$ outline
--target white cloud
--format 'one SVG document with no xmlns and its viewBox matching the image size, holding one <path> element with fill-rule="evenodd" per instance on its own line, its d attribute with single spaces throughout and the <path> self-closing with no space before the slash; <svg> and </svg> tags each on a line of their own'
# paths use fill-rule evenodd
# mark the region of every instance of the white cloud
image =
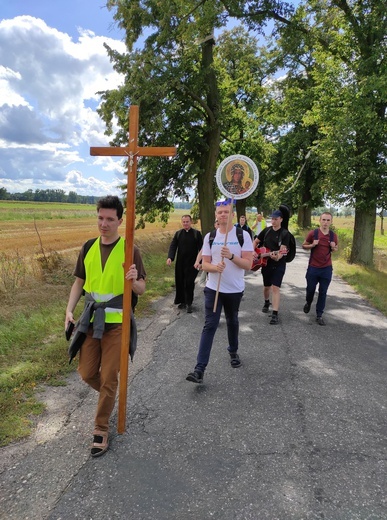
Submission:
<svg viewBox="0 0 387 520">
<path fill-rule="evenodd" d="M 32 189 L 48 187 L 48 183 L 55 183 L 55 188 L 68 189 L 68 175 L 73 174 L 75 162 L 77 170 L 79 189 L 91 189 L 87 194 L 101 194 L 95 190 L 102 189 L 104 194 L 111 183 L 97 178 L 103 176 L 103 168 L 108 171 L 117 170 L 117 163 L 108 158 L 97 161 L 89 156 L 88 146 L 108 145 L 108 139 L 104 134 L 105 126 L 94 109 L 100 101 L 96 92 L 116 88 L 123 80 L 113 69 L 103 45 L 104 41 L 111 47 L 123 52 L 126 48 L 122 42 L 105 37 L 97 36 L 92 31 L 80 30 L 78 40 L 74 42 L 69 35 L 49 26 L 42 20 L 27 15 L 0 21 L 0 165 L 0 185 L 12 192 L 15 185 L 33 184 Z M 94 181 L 92 170 L 98 167 Z"/>
</svg>

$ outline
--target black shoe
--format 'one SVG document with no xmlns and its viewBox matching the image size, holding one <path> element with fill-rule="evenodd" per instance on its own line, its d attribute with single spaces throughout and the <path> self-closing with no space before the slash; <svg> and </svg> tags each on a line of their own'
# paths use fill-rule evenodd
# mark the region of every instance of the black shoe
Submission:
<svg viewBox="0 0 387 520">
<path fill-rule="evenodd" d="M 191 382 L 198 383 L 202 383 L 203 381 L 203 372 L 197 371 L 195 370 L 194 372 L 190 372 L 186 378 L 186 380 Z"/>
<path fill-rule="evenodd" d="M 187 313 L 191 313 L 193 312 L 192 307 L 192 305 L 187 305 Z"/>
<path fill-rule="evenodd" d="M 186 308 L 186 304 L 185 303 L 181 303 L 178 305 L 178 309 L 184 309 Z"/>
<path fill-rule="evenodd" d="M 311 304 L 307 302 L 306 302 L 303 308 L 303 312 L 307 314 L 308 313 L 309 313 L 311 306 Z"/>
<path fill-rule="evenodd" d="M 268 313 L 269 312 L 269 308 L 271 304 L 270 301 L 269 303 L 265 303 L 262 309 L 263 314 L 264 313 Z"/>
<path fill-rule="evenodd" d="M 316 317 L 316 321 L 319 325 L 323 326 L 327 325 L 326 324 L 323 318 L 320 316 L 321 317 Z"/>
<path fill-rule="evenodd" d="M 241 362 L 238 354 L 236 353 L 230 353 L 230 362 L 232 367 L 235 368 L 239 367 L 241 366 Z"/>
<path fill-rule="evenodd" d="M 277 314 L 275 316 L 274 313 L 271 317 L 271 319 L 269 323 L 270 324 L 278 324 L 279 322 L 279 318 Z"/>
</svg>

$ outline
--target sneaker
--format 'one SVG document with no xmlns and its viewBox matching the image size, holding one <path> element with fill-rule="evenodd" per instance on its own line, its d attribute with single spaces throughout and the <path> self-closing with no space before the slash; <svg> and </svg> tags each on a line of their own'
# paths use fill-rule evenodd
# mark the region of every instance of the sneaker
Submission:
<svg viewBox="0 0 387 520">
<path fill-rule="evenodd" d="M 264 313 L 268 313 L 269 312 L 269 308 L 271 304 L 270 301 L 269 303 L 265 303 L 262 309 L 263 314 Z"/>
<path fill-rule="evenodd" d="M 327 325 L 326 324 L 323 318 L 320 316 L 321 317 L 316 317 L 316 321 L 319 325 L 323 326 Z"/>
<path fill-rule="evenodd" d="M 187 313 L 191 313 L 193 312 L 192 305 L 187 305 Z"/>
<path fill-rule="evenodd" d="M 184 303 L 180 303 L 177 308 L 180 309 L 184 309 L 186 308 L 186 304 Z"/>
<path fill-rule="evenodd" d="M 308 313 L 309 313 L 311 306 L 311 304 L 307 302 L 306 302 L 303 308 L 303 312 L 307 314 Z"/>
<path fill-rule="evenodd" d="M 197 371 L 195 370 L 194 372 L 190 372 L 186 378 L 186 380 L 191 382 L 198 383 L 202 383 L 203 381 L 203 372 Z"/>
<path fill-rule="evenodd" d="M 230 362 L 232 367 L 235 368 L 239 367 L 241 366 L 241 362 L 238 354 L 236 353 L 230 353 Z"/>
<path fill-rule="evenodd" d="M 277 324 L 279 323 L 279 319 L 278 315 L 274 315 L 274 313 L 271 317 L 271 319 L 269 323 L 270 324 Z"/>
</svg>

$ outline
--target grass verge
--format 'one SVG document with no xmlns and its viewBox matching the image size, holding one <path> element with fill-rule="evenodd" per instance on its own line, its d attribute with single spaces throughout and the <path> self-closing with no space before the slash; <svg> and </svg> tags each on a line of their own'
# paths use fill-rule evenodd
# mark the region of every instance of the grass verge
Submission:
<svg viewBox="0 0 387 520">
<path fill-rule="evenodd" d="M 35 390 L 39 384 L 61 385 L 65 383 L 65 376 L 76 368 L 76 362 L 68 365 L 67 349 L 68 345 L 64 337 L 63 323 L 64 313 L 72 280 L 71 271 L 73 266 L 68 264 L 68 276 L 61 276 L 61 285 L 38 284 L 34 288 L 28 304 L 24 305 L 15 313 L 9 311 L 17 303 L 9 300 L 7 306 L 9 312 L 0 312 L 0 417 L 0 447 L 28 436 L 34 427 L 37 418 L 44 410 L 44 405 L 35 398 Z M 165 240 L 153 241 L 154 251 L 147 250 L 146 244 L 140 246 L 147 273 L 147 290 L 139 299 L 136 314 L 138 318 L 152 313 L 152 302 L 170 292 L 174 281 L 174 270 L 166 265 L 167 244 Z M 76 312 L 78 316 L 82 309 L 82 301 L 77 306 Z M 51 284 L 58 279 L 54 276 L 50 276 Z"/>
</svg>

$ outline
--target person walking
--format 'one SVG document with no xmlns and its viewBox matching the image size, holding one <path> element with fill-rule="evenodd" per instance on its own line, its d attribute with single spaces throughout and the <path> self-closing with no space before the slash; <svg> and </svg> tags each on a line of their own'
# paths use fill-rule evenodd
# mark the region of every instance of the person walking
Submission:
<svg viewBox="0 0 387 520">
<path fill-rule="evenodd" d="M 91 457 L 102 456 L 108 448 L 109 419 L 114 407 L 120 367 L 124 278 L 132 281 L 132 310 L 134 310 L 138 296 L 144 293 L 146 274 L 139 249 L 134 245 L 134 260 L 128 271 L 124 273 L 125 248 L 124 239 L 120 237 L 118 229 L 122 222 L 123 206 L 117 196 L 106 196 L 98 201 L 97 206 L 99 237 L 85 243 L 80 251 L 74 273 L 75 280 L 70 291 L 65 318 L 65 331 L 70 323 L 75 323 L 73 313 L 80 298 L 85 292 L 85 306 L 84 311 L 78 322 L 86 325 L 83 343 L 80 348 L 78 371 L 83 380 L 99 393 L 91 451 Z"/>
<path fill-rule="evenodd" d="M 330 228 L 333 218 L 331 212 L 323 212 L 319 220 L 320 224 L 319 228 L 310 231 L 306 237 L 302 245 L 303 249 L 310 250 L 310 256 L 306 276 L 307 285 L 306 290 L 306 302 L 303 309 L 306 314 L 309 313 L 314 297 L 317 286 L 318 284 L 318 297 L 316 305 L 316 321 L 320 326 L 325 326 L 325 322 L 322 316 L 325 308 L 327 292 L 332 278 L 333 271 L 331 253 L 338 251 L 338 237 Z"/>
<path fill-rule="evenodd" d="M 261 232 L 254 240 L 254 249 L 258 247 L 265 247 L 270 254 L 267 258 L 267 263 L 261 269 L 263 279 L 264 305 L 262 309 L 262 313 L 268 313 L 270 305 L 272 305 L 272 313 L 270 317 L 270 324 L 275 325 L 279 323 L 279 316 L 278 316 L 280 300 L 280 290 L 282 282 L 286 269 L 286 261 L 285 254 L 289 247 L 290 239 L 289 232 L 281 226 L 283 216 L 281 210 L 275 210 L 271 216 L 271 226 L 264 229 Z M 254 251 L 254 257 L 259 256 Z M 272 302 L 269 301 L 271 296 Z"/>
<path fill-rule="evenodd" d="M 250 234 L 251 239 L 253 239 L 253 234 L 252 229 L 248 226 L 246 217 L 245 215 L 241 215 L 239 218 L 239 221 L 235 226 L 240 228 L 246 231 Z"/>
<path fill-rule="evenodd" d="M 188 313 L 192 313 L 192 306 L 194 295 L 195 279 L 199 271 L 194 267 L 198 253 L 202 247 L 203 241 L 201 233 L 192 227 L 192 219 L 190 215 L 183 215 L 181 219 L 182 229 L 176 232 L 169 247 L 168 256 L 166 263 L 170 267 L 176 256 L 175 273 L 175 284 L 176 290 L 174 303 L 177 304 L 179 309 L 186 309 Z"/>
<path fill-rule="evenodd" d="M 244 271 L 250 269 L 252 262 L 253 245 L 248 232 L 242 231 L 243 240 L 238 240 L 237 229 L 233 224 L 229 214 L 234 212 L 230 198 L 224 201 L 216 203 L 215 216 L 219 226 L 211 245 L 209 232 L 206 236 L 203 244 L 202 269 L 209 273 L 204 293 L 205 313 L 205 322 L 201 335 L 196 365 L 193 372 L 189 373 L 186 379 L 191 382 L 202 383 L 205 370 L 208 364 L 215 334 L 218 327 L 222 308 L 224 309 L 226 319 L 228 336 L 228 349 L 231 366 L 237 369 L 241 364 L 238 352 L 239 342 L 239 308 L 245 286 L 244 277 Z M 220 281 L 217 305 L 214 312 L 214 306 L 220 277 Z M 226 234 L 228 239 L 225 244 Z"/>
<path fill-rule="evenodd" d="M 263 229 L 266 228 L 266 222 L 262 214 L 263 213 L 257 212 L 255 223 L 254 222 L 253 228 L 255 231 L 255 235 L 257 235 L 258 236 Z"/>
</svg>

